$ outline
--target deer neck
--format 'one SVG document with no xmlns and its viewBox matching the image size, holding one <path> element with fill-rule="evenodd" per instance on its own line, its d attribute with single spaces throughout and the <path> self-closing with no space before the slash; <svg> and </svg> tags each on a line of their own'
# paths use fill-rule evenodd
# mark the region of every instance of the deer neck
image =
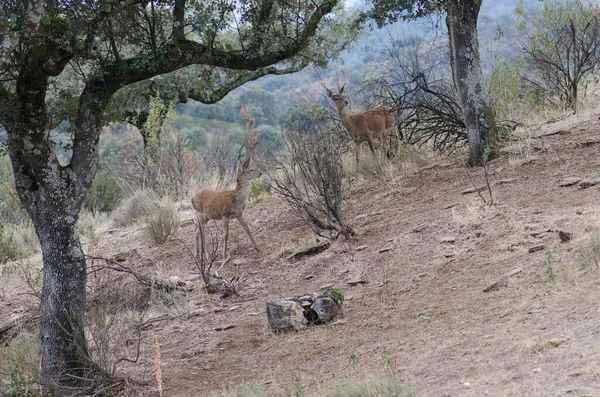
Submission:
<svg viewBox="0 0 600 397">
<path fill-rule="evenodd" d="M 236 196 L 239 202 L 244 204 L 249 194 L 250 180 L 238 179 L 237 182 L 235 190 L 236 192 Z"/>
<path fill-rule="evenodd" d="M 342 107 L 344 108 L 338 108 L 338 114 L 342 123 L 342 124 L 352 135 L 354 132 L 353 124 L 350 118 L 350 115 L 346 109 L 346 107 Z"/>
</svg>

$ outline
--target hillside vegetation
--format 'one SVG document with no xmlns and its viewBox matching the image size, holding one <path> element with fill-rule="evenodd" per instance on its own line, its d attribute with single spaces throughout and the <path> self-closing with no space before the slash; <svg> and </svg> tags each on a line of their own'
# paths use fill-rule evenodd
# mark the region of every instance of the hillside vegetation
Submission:
<svg viewBox="0 0 600 397">
<path fill-rule="evenodd" d="M 560 21 L 571 3 L 553 2 L 545 15 L 523 6 L 513 18 L 514 3 L 485 2 L 479 26 L 486 82 L 499 126 L 482 167 L 468 167 L 465 132 L 447 64 L 446 38 L 410 24 L 366 34 L 352 51 L 328 69 L 264 78 L 240 88 L 215 105 L 163 103 L 158 96 L 150 99 L 147 118 L 136 128 L 126 123 L 110 124 L 99 139 L 100 166 L 77 220 L 87 266 L 86 338 L 97 375 L 91 395 L 156 396 L 397 396 L 590 396 L 600 394 L 598 304 L 600 297 L 600 123 L 596 64 L 572 82 L 546 78 L 557 70 L 545 68 L 536 52 L 555 33 L 542 17 Z M 17 196 L 8 156 L 0 156 L 0 396 L 41 396 L 38 322 L 43 260 L 34 230 Z M 200 189 L 233 190 L 244 169 L 253 168 L 253 180 L 228 197 L 249 195 L 243 215 L 261 251 L 257 251 L 237 219 L 229 227 L 229 258 L 222 257 L 224 225 L 212 219 L 200 234 L 198 215 L 189 198 Z M 334 320 L 287 332 L 272 332 L 267 318 L 266 303 L 326 290 L 344 301 Z M 349 100 L 351 114 L 382 104 L 392 107 L 396 123 L 387 142 L 389 153 L 371 152 L 364 142 L 357 163 L 354 145 L 331 101 L 338 91 Z M 60 160 L 65 162 L 71 154 L 68 126 L 62 125 L 48 135 Z M 295 258 L 297 248 L 323 243 L 321 251 Z M 575 46 L 594 36 L 600 49 L 600 32 L 591 30 Z M 598 17 L 593 6 L 580 15 Z"/>
</svg>

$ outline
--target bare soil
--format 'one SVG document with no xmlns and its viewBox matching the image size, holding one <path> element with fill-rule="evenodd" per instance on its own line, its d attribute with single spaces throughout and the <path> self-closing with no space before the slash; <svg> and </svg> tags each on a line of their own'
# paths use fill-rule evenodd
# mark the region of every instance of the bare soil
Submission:
<svg viewBox="0 0 600 397">
<path fill-rule="evenodd" d="M 149 246 L 136 228 L 103 232 L 98 245 L 86 247 L 91 255 L 109 257 L 135 249 L 140 256 L 127 262 L 138 270 L 185 281 L 190 291 L 174 298 L 172 304 L 153 304 L 146 315 L 139 362 L 121 367 L 143 395 L 158 396 L 152 337 L 158 338 L 164 396 L 203 396 L 245 383 L 259 384 L 270 395 L 282 390 L 284 395 L 322 396 L 329 385 L 398 376 L 419 396 L 600 396 L 600 271 L 593 254 L 600 255 L 600 245 L 594 249 L 595 232 L 600 228 L 600 187 L 559 187 L 559 182 L 568 176 L 591 177 L 600 175 L 600 144 L 583 144 L 600 133 L 600 122 L 596 119 L 556 121 L 522 133 L 521 140 L 506 143 L 510 148 L 488 166 L 493 202 L 492 206 L 487 188 L 480 192 L 488 204 L 476 193 L 461 193 L 474 186 L 485 186 L 485 169 L 467 169 L 462 165 L 463 153 L 438 159 L 425 168 L 410 167 L 395 177 L 362 176 L 354 180 L 347 192 L 347 216 L 358 235 L 350 241 L 336 241 L 326 252 L 290 263 L 285 256 L 296 247 L 315 241 L 311 230 L 277 197 L 264 197 L 248 206 L 244 214 L 262 251 L 258 254 L 237 222 L 232 222 L 231 262 L 222 270 L 225 277 L 244 275 L 239 294 L 225 298 L 204 292 L 188 247 L 192 247 L 193 211 L 188 205 L 181 210 L 182 225 L 175 238 L 158 247 Z M 265 310 L 265 302 L 317 290 L 330 282 L 342 290 L 346 298 L 342 314 L 330 324 L 311 327 L 301 331 L 275 335 L 269 330 Z M 558 232 L 570 233 L 572 240 L 563 243 Z M 498 288 L 484 289 L 498 279 Z M 365 281 L 352 287 L 348 281 Z M 234 325 L 223 332 L 216 328 Z"/>
</svg>

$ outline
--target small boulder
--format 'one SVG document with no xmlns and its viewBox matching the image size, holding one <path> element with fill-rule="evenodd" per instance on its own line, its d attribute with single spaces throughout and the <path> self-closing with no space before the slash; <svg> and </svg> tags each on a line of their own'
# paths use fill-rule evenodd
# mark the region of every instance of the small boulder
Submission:
<svg viewBox="0 0 600 397">
<path fill-rule="evenodd" d="M 305 318 L 303 308 L 298 302 L 286 300 L 275 302 L 268 302 L 266 305 L 268 321 L 273 332 L 280 331 L 285 331 L 293 329 L 300 330 L 306 327 L 308 323 L 307 319 Z"/>
</svg>

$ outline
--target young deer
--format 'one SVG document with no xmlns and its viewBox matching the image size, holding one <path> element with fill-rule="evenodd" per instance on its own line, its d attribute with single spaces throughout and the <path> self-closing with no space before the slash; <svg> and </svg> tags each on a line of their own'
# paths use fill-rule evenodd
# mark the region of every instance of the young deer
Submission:
<svg viewBox="0 0 600 397">
<path fill-rule="evenodd" d="M 232 218 L 237 218 L 240 223 L 255 247 L 256 251 L 260 251 L 246 223 L 243 218 L 243 211 L 244 211 L 249 191 L 250 181 L 263 175 L 258 169 L 250 168 L 250 159 L 249 156 L 245 162 L 238 161 L 237 168 L 237 183 L 235 189 L 219 192 L 207 189 L 201 190 L 192 197 L 191 201 L 201 223 L 203 232 L 206 225 L 209 220 L 223 220 L 224 237 L 223 258 L 227 258 L 227 250 L 229 223 Z"/>
<path fill-rule="evenodd" d="M 343 125 L 354 140 L 356 144 L 355 148 L 356 154 L 356 161 L 357 167 L 359 162 L 360 142 L 367 142 L 374 157 L 375 157 L 374 140 L 379 138 L 382 154 L 382 160 L 385 156 L 386 152 L 386 145 L 391 129 L 395 123 L 395 117 L 391 110 L 383 107 L 376 107 L 361 113 L 350 115 L 346 108 L 349 103 L 343 95 L 345 83 L 338 94 L 334 94 L 330 89 L 327 89 L 328 95 L 336 105 L 337 112 Z"/>
</svg>

